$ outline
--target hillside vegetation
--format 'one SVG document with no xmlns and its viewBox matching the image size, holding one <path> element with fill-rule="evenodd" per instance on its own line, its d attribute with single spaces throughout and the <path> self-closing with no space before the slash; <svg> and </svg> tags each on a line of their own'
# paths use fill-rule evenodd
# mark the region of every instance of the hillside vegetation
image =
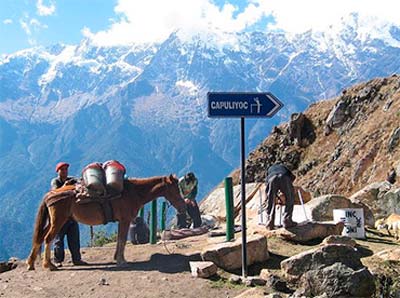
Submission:
<svg viewBox="0 0 400 298">
<path fill-rule="evenodd" d="M 330 100 L 317 102 L 309 107 L 303 114 L 293 114 L 290 122 L 274 127 L 271 134 L 248 156 L 246 167 L 246 182 L 262 182 L 265 178 L 265 168 L 276 162 L 282 162 L 288 165 L 297 176 L 296 184 L 301 186 L 314 194 L 314 196 L 335 193 L 347 196 L 352 194 L 370 183 L 385 180 L 391 167 L 395 169 L 398 176 L 400 172 L 400 78 L 397 74 L 387 78 L 379 78 L 345 89 L 339 97 Z M 235 183 L 238 183 L 241 170 L 237 169 L 232 173 Z"/>
</svg>

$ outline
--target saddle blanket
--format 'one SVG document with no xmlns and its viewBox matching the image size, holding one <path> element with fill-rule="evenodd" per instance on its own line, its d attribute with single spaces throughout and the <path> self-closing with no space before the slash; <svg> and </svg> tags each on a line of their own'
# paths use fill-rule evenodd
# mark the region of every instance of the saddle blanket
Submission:
<svg viewBox="0 0 400 298">
<path fill-rule="evenodd" d="M 204 234 L 208 232 L 209 228 L 205 226 L 200 226 L 202 227 L 191 229 L 186 228 L 182 229 L 176 229 L 166 230 L 162 232 L 161 239 L 164 240 L 176 240 L 185 238 Z"/>
</svg>

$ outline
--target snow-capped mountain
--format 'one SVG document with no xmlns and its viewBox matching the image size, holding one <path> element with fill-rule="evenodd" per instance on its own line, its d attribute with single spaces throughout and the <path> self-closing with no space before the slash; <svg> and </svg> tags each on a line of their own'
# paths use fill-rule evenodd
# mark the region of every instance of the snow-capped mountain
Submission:
<svg viewBox="0 0 400 298">
<path fill-rule="evenodd" d="M 259 32 L 195 37 L 189 41 L 181 39 L 177 31 L 161 44 L 134 45 L 127 47 L 97 47 L 86 40 L 77 45 L 56 45 L 50 48 L 33 48 L 2 57 L 0 61 L 0 177 L 0 259 L 12 255 L 27 256 L 35 213 L 42 196 L 48 189 L 50 179 L 55 175 L 53 167 L 60 159 L 71 163 L 70 171 L 71 175 L 79 175 L 82 168 L 90 162 L 117 159 L 126 165 L 129 176 L 150 176 L 174 173 L 181 175 L 190 169 L 200 177 L 200 199 L 239 163 L 239 121 L 235 119 L 211 119 L 207 117 L 206 95 L 207 91 L 271 91 L 286 105 L 274 119 L 246 120 L 248 148 L 253 148 L 270 133 L 272 126 L 288 118 L 291 113 L 304 110 L 311 102 L 336 96 L 344 87 L 376 77 L 387 76 L 400 70 L 400 28 L 391 26 L 380 35 L 365 31 L 355 15 L 350 22 L 326 32 L 309 32 L 291 37 L 282 32 L 268 33 Z"/>
</svg>

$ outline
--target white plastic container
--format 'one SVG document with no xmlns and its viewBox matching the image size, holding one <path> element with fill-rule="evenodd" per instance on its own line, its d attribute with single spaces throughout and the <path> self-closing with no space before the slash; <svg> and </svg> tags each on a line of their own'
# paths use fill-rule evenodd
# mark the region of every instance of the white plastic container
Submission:
<svg viewBox="0 0 400 298">
<path fill-rule="evenodd" d="M 82 175 L 85 186 L 91 191 L 92 191 L 99 195 L 103 195 L 106 193 L 105 182 L 105 174 L 101 164 L 99 163 L 92 163 L 88 165 L 87 165 L 82 172 Z"/>
<path fill-rule="evenodd" d="M 342 235 L 360 239 L 364 239 L 365 237 L 364 217 L 364 213 L 362 208 L 347 208 L 343 209 L 333 209 L 333 216 L 335 223 L 340 221 L 344 222 L 344 228 L 342 232 Z"/>
<path fill-rule="evenodd" d="M 123 191 L 124 180 L 124 176 L 126 172 L 125 168 L 122 164 L 115 160 L 112 160 L 105 162 L 103 166 L 105 172 L 106 182 L 107 188 L 111 189 L 113 191 L 120 193 Z"/>
</svg>

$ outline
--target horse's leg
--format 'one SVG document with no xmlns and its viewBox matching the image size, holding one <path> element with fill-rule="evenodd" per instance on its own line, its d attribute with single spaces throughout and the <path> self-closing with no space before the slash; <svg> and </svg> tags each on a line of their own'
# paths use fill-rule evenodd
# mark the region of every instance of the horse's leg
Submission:
<svg viewBox="0 0 400 298">
<path fill-rule="evenodd" d="M 118 230 L 117 249 L 116 248 L 115 258 L 118 266 L 126 264 L 126 261 L 124 257 L 124 251 L 127 239 L 127 236 L 130 222 L 128 221 L 120 221 L 119 223 Z"/>
<path fill-rule="evenodd" d="M 116 261 L 117 261 L 117 258 L 120 253 L 119 250 L 120 252 L 120 240 L 119 242 L 120 234 L 120 230 L 121 224 L 119 221 L 118 225 L 117 240 L 116 248 L 113 259 Z"/>
<path fill-rule="evenodd" d="M 63 226 L 67 219 L 64 215 L 56 212 L 56 208 L 51 208 L 50 206 L 49 210 L 50 220 L 50 227 L 48 232 L 44 238 L 45 246 L 45 254 L 42 266 L 46 269 L 47 268 L 51 270 L 51 271 L 56 270 L 57 270 L 57 268 L 51 261 L 51 244 L 56 235 L 60 230 L 62 226 Z"/>
<path fill-rule="evenodd" d="M 28 269 L 29 270 L 35 270 L 34 265 L 36 258 L 40 252 L 42 243 L 43 243 L 44 239 L 44 237 L 43 237 L 39 239 L 39 241 L 34 243 L 28 259 L 27 261 Z M 45 235 L 47 234 L 49 230 L 49 226 L 46 226 L 45 231 L 44 229 L 43 235 Z"/>
<path fill-rule="evenodd" d="M 34 244 L 32 248 L 29 256 L 27 262 L 26 262 L 28 266 L 27 269 L 30 270 L 35 270 L 34 264 L 36 259 L 37 253 L 40 247 L 40 245 Z"/>
</svg>

